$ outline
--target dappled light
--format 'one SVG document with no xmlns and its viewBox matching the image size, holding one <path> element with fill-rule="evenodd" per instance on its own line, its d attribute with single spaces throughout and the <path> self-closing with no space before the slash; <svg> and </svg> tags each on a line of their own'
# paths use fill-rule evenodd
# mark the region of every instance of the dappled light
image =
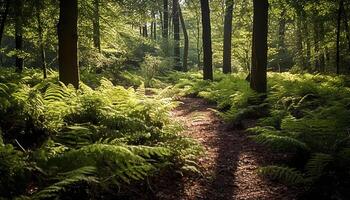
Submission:
<svg viewBox="0 0 350 200">
<path fill-rule="evenodd" d="M 139 200 L 344 200 L 350 199 L 350 57 L 349 1 L 341 0 L 153 0 L 0 0 L 0 200 L 58 199 L 67 200 L 110 200 L 114 199 Z"/>
</svg>

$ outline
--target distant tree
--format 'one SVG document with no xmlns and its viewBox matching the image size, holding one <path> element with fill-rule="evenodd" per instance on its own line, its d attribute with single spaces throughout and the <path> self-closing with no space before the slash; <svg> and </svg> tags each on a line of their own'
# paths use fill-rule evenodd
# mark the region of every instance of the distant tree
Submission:
<svg viewBox="0 0 350 200">
<path fill-rule="evenodd" d="M 16 72 L 17 72 L 21 73 L 23 70 L 24 61 L 22 55 L 21 55 L 23 48 L 23 4 L 24 4 L 23 0 L 15 0 L 14 3 L 15 3 L 14 7 L 15 13 L 15 39 L 16 59 Z"/>
<path fill-rule="evenodd" d="M 44 79 L 48 78 L 47 77 L 46 54 L 44 45 L 43 36 L 42 20 L 41 15 L 42 5 L 40 0 L 35 0 L 36 12 L 36 17 L 38 29 L 38 40 L 40 53 L 42 65 L 43 75 Z"/>
<path fill-rule="evenodd" d="M 94 46 L 100 53 L 101 51 L 100 32 L 100 16 L 99 11 L 100 13 L 100 0 L 94 0 L 93 5 L 94 5 L 93 10 L 93 40 Z"/>
<path fill-rule="evenodd" d="M 179 6 L 179 14 L 182 27 L 184 38 L 184 43 L 183 60 L 183 71 L 188 71 L 188 61 L 189 45 L 189 38 L 187 30 L 186 25 L 180 5 Z"/>
<path fill-rule="evenodd" d="M 200 3 L 201 3 L 202 23 L 202 28 L 203 54 L 203 76 L 204 80 L 213 80 L 212 58 L 212 52 L 211 31 L 210 10 L 208 0 L 201 0 Z"/>
<path fill-rule="evenodd" d="M 268 24 L 268 6 L 269 8 L 268 0 L 253 0 L 254 6 L 253 29 L 253 34 L 252 57 L 252 62 L 250 80 L 250 87 L 254 90 L 259 93 L 266 93 L 267 89 L 267 52 L 268 48 L 267 44 Z"/>
<path fill-rule="evenodd" d="M 225 11 L 224 30 L 224 38 L 223 57 L 223 73 L 228 74 L 232 72 L 231 56 L 232 54 L 231 50 L 232 48 L 232 24 L 233 8 L 233 4 L 234 4 L 233 0 L 227 0 L 225 1 L 226 7 Z"/>
<path fill-rule="evenodd" d="M 77 51 L 78 34 L 77 31 L 78 7 L 78 0 L 60 0 L 60 11 L 58 27 L 59 54 L 59 77 L 60 81 L 67 85 L 72 84 L 75 88 L 79 88 L 79 71 Z"/>
<path fill-rule="evenodd" d="M 180 58 L 180 26 L 179 11 L 178 6 L 179 8 L 179 4 L 178 0 L 173 0 L 172 10 L 173 22 L 173 27 L 174 45 L 174 68 L 179 71 L 181 71 L 182 70 Z"/>
</svg>

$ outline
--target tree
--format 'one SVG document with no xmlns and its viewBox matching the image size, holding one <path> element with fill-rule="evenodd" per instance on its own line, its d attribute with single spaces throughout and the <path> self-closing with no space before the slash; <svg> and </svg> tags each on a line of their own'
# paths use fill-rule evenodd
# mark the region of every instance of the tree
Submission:
<svg viewBox="0 0 350 200">
<path fill-rule="evenodd" d="M 208 0 L 202 0 L 200 1 L 201 5 L 202 23 L 202 31 L 203 51 L 203 76 L 204 80 L 213 80 L 212 59 L 212 53 L 211 32 L 210 11 Z"/>
<path fill-rule="evenodd" d="M 5 25 L 7 18 L 9 12 L 10 0 L 6 0 L 5 5 L 4 11 L 2 12 L 0 28 L 0 47 L 1 45 L 2 39 L 5 26 Z"/>
<path fill-rule="evenodd" d="M 173 20 L 174 46 L 174 68 L 179 71 L 181 71 L 182 70 L 180 58 L 180 24 L 179 13 L 179 9 L 178 11 L 179 4 L 178 0 L 173 0 L 172 12 Z"/>
<path fill-rule="evenodd" d="M 337 21 L 337 31 L 336 48 L 336 73 L 339 74 L 340 74 L 340 36 L 341 22 L 341 18 L 343 14 L 342 14 L 344 6 L 344 4 L 343 0 L 339 0 L 338 16 Z"/>
<path fill-rule="evenodd" d="M 232 72 L 231 57 L 232 51 L 231 53 L 232 43 L 232 25 L 233 5 L 233 0 L 226 0 L 225 4 L 226 4 L 225 16 L 224 25 L 224 38 L 223 57 L 223 72 L 226 74 L 228 74 Z"/>
<path fill-rule="evenodd" d="M 23 66 L 24 62 L 23 58 L 21 54 L 23 49 L 23 2 L 24 4 L 23 0 L 15 0 L 15 39 L 16 59 L 16 72 L 17 72 L 21 73 L 23 70 Z"/>
<path fill-rule="evenodd" d="M 252 61 L 250 81 L 250 88 L 259 93 L 266 93 L 267 89 L 267 52 L 268 48 L 267 44 L 268 24 L 268 6 L 269 8 L 268 0 L 253 0 L 254 6 L 253 29 Z"/>
<path fill-rule="evenodd" d="M 100 52 L 101 52 L 100 31 L 100 17 L 99 13 L 100 7 L 99 9 L 100 4 L 100 0 L 94 0 L 94 5 L 93 14 L 94 12 L 93 21 L 93 39 L 94 47 Z"/>
<path fill-rule="evenodd" d="M 59 77 L 60 81 L 67 85 L 72 84 L 75 88 L 79 88 L 79 71 L 77 51 L 77 46 L 78 36 L 77 29 L 78 9 L 78 5 L 77 0 L 60 0 L 60 10 L 58 28 L 59 52 Z"/>
<path fill-rule="evenodd" d="M 178 5 L 180 19 L 182 27 L 184 38 L 184 44 L 183 61 L 183 71 L 188 71 L 188 61 L 189 45 L 189 38 L 185 22 L 180 5 Z"/>
<path fill-rule="evenodd" d="M 42 65 L 43 75 L 44 79 L 48 78 L 47 77 L 46 57 L 46 56 L 44 44 L 43 37 L 43 32 L 41 16 L 41 5 L 39 0 L 37 0 L 35 1 L 36 7 L 36 16 L 38 27 L 38 40 L 40 52 Z"/>
</svg>

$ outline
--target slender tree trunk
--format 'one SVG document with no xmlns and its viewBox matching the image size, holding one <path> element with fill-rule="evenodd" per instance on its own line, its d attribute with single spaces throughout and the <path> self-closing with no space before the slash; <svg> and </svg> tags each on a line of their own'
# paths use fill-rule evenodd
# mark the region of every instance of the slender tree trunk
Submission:
<svg viewBox="0 0 350 200">
<path fill-rule="evenodd" d="M 184 44 L 183 61 L 183 71 L 188 71 L 188 61 L 189 45 L 189 38 L 185 22 L 181 8 L 180 4 L 179 6 L 178 4 L 179 15 L 182 27 L 184 38 Z"/>
<path fill-rule="evenodd" d="M 145 23 L 143 27 L 143 37 L 147 38 L 148 36 L 148 30 L 147 23 Z"/>
<path fill-rule="evenodd" d="M 315 67 L 315 71 L 320 71 L 320 63 L 319 56 L 320 52 L 319 43 L 319 29 L 318 25 L 317 20 L 314 20 L 314 25 L 313 23 L 314 29 L 314 53 Z"/>
<path fill-rule="evenodd" d="M 180 58 L 180 23 L 178 6 L 179 4 L 178 0 L 173 0 L 173 8 L 172 13 L 173 17 L 174 37 L 174 64 L 175 64 L 174 68 L 179 71 L 182 71 L 182 68 Z"/>
<path fill-rule="evenodd" d="M 285 55 L 286 55 L 285 36 L 286 26 L 286 21 L 285 16 L 286 12 L 287 12 L 285 7 L 283 7 L 281 15 L 279 21 L 278 41 L 278 67 L 279 65 L 278 70 L 281 74 L 282 70 L 282 66 L 280 65 L 284 65 L 283 63 Z"/>
<path fill-rule="evenodd" d="M 296 46 L 297 48 L 297 62 L 301 69 L 305 69 L 305 61 L 303 47 L 303 39 L 302 28 L 303 16 L 302 11 L 298 11 L 297 16 L 297 28 L 296 32 L 297 42 Z"/>
<path fill-rule="evenodd" d="M 268 6 L 269 8 L 268 0 L 254 0 L 254 6 L 253 29 L 252 62 L 250 82 L 250 87 L 255 91 L 259 93 L 267 93 L 267 52 L 268 48 L 267 44 L 268 24 Z"/>
<path fill-rule="evenodd" d="M 100 35 L 100 21 L 99 16 L 100 18 L 99 12 L 100 0 L 94 0 L 94 11 L 93 28 L 93 37 L 94 47 L 100 52 L 101 52 Z"/>
<path fill-rule="evenodd" d="M 344 5 L 343 7 L 343 11 L 344 23 L 346 34 L 347 39 L 348 43 L 348 51 L 350 54 L 350 31 L 349 27 L 348 16 L 346 12 Z"/>
<path fill-rule="evenodd" d="M 156 40 L 157 40 L 157 22 L 155 13 L 153 11 L 152 15 L 153 21 L 153 39 Z"/>
<path fill-rule="evenodd" d="M 24 62 L 22 56 L 20 55 L 23 49 L 23 6 L 23 0 L 16 0 L 15 3 L 16 3 L 15 12 L 16 16 L 15 17 L 15 47 L 17 52 L 16 53 L 16 72 L 17 72 L 21 73 L 23 70 L 23 66 Z"/>
<path fill-rule="evenodd" d="M 232 43 L 232 28 L 233 8 L 233 0 L 226 0 L 225 4 L 226 4 L 225 16 L 224 23 L 224 38 L 223 57 L 223 73 L 228 74 L 230 74 L 232 71 L 231 55 Z"/>
<path fill-rule="evenodd" d="M 41 21 L 41 17 L 40 15 L 41 11 L 40 6 L 38 0 L 36 2 L 36 15 L 38 26 L 38 36 L 39 42 L 38 40 L 39 45 L 42 65 L 43 75 L 44 79 L 48 78 L 47 77 L 46 55 L 44 46 L 43 35 L 43 31 Z"/>
<path fill-rule="evenodd" d="M 324 23 L 323 21 L 319 21 L 319 31 L 318 38 L 320 50 L 319 54 L 320 68 L 320 72 L 325 72 L 325 60 L 326 62 L 325 55 L 325 47 L 324 43 L 325 33 Z"/>
<path fill-rule="evenodd" d="M 208 0 L 200 0 L 201 5 L 202 23 L 202 28 L 203 34 L 202 32 L 203 56 L 203 76 L 204 80 L 213 80 L 212 56 L 212 51 L 211 32 L 210 11 L 209 3 Z"/>
<path fill-rule="evenodd" d="M 2 17 L 3 17 L 0 25 L 0 47 L 1 47 L 3 35 L 6 22 L 9 11 L 10 4 L 10 0 L 6 0 L 5 8 L 4 13 Z"/>
<path fill-rule="evenodd" d="M 139 26 L 139 30 L 140 36 L 143 36 L 143 27 L 141 26 Z"/>
<path fill-rule="evenodd" d="M 59 77 L 60 81 L 67 85 L 72 84 L 75 88 L 79 88 L 79 76 L 78 53 L 78 48 L 77 44 L 78 40 L 77 26 L 78 12 L 78 0 L 60 0 L 60 12 L 58 28 L 59 53 Z"/>
<path fill-rule="evenodd" d="M 343 0 L 339 0 L 338 16 L 337 21 L 337 31 L 336 48 L 336 73 L 339 74 L 340 74 L 340 36 L 341 22 L 341 18 L 343 10 L 344 5 L 342 4 L 344 3 Z"/>
<path fill-rule="evenodd" d="M 163 0 L 163 28 L 162 37 L 166 40 L 168 40 L 168 34 L 169 30 L 168 32 L 169 26 L 169 15 L 168 0 Z"/>
<path fill-rule="evenodd" d="M 306 63 L 305 61 L 306 66 L 304 66 L 303 70 L 305 70 L 309 67 L 311 66 L 311 43 L 309 34 L 308 21 L 305 20 L 307 19 L 303 20 L 303 25 L 304 37 L 306 41 Z"/>
</svg>

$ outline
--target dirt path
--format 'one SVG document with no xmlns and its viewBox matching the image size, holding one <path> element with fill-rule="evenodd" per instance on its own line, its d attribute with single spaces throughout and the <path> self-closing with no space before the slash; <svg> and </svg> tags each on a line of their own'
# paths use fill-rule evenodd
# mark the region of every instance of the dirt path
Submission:
<svg viewBox="0 0 350 200">
<path fill-rule="evenodd" d="M 199 159 L 199 163 L 203 176 L 189 178 L 184 176 L 180 182 L 174 183 L 168 180 L 163 189 L 159 190 L 156 196 L 160 199 L 180 199 L 193 200 L 197 199 L 220 200 L 229 200 L 233 199 L 238 200 L 260 200 L 295 199 L 293 191 L 282 185 L 270 182 L 259 177 L 256 171 L 257 168 L 266 164 L 271 164 L 275 156 L 262 147 L 249 140 L 243 131 L 229 130 L 225 124 L 216 116 L 214 111 L 210 109 L 215 107 L 201 99 L 191 98 L 184 98 L 180 100 L 184 103 L 173 111 L 172 115 L 188 128 L 183 134 L 195 139 L 203 145 L 205 149 L 205 155 Z"/>
</svg>

